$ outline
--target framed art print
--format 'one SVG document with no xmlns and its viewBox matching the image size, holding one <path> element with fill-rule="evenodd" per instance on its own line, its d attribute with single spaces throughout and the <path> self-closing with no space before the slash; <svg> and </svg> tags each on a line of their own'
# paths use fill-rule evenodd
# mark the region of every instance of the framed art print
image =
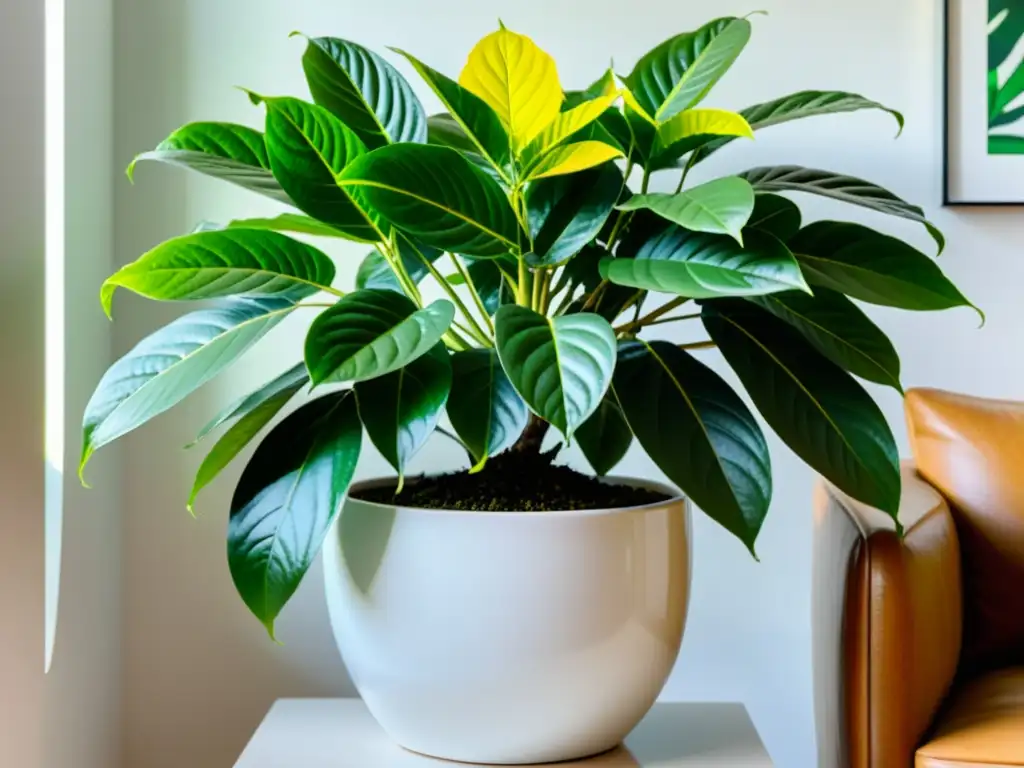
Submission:
<svg viewBox="0 0 1024 768">
<path fill-rule="evenodd" d="M 1024 0 L 946 0 L 945 99 L 945 138 L 944 203 L 948 205 L 1024 205 Z"/>
</svg>

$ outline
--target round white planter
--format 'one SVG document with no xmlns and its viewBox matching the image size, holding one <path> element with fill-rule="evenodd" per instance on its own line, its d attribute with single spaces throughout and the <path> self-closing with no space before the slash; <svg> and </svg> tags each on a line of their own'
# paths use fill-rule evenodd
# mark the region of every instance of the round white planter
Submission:
<svg viewBox="0 0 1024 768">
<path fill-rule="evenodd" d="M 690 516 L 685 500 L 666 487 L 633 480 L 621 480 L 673 494 L 671 501 L 627 509 L 527 513 L 446 511 L 399 507 L 348 499 L 323 549 L 327 598 L 334 635 L 351 676 L 366 705 L 391 738 L 407 749 L 446 759 L 476 763 L 515 764 L 562 761 L 600 753 L 620 743 L 650 709 L 668 677 L 679 651 L 688 606 L 691 554 Z"/>
</svg>

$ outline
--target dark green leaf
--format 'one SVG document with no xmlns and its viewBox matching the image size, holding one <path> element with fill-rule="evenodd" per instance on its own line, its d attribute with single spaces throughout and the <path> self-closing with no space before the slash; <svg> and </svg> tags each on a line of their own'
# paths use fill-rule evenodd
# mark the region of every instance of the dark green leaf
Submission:
<svg viewBox="0 0 1024 768">
<path fill-rule="evenodd" d="M 521 435 L 529 419 L 528 408 L 513 386 L 502 367 L 496 351 L 492 349 L 473 349 L 452 354 L 453 379 L 447 410 L 452 425 L 478 463 L 509 448 Z"/>
<path fill-rule="evenodd" d="M 372 210 L 377 211 L 399 229 L 428 244 L 443 250 L 482 257 L 503 255 L 518 246 L 520 233 L 515 214 L 502 189 L 495 181 L 453 149 L 432 145 L 401 144 L 384 147 L 364 156 L 348 167 L 339 178 L 339 183 Z"/>
<path fill-rule="evenodd" d="M 163 243 L 121 269 L 105 281 L 101 290 L 101 302 L 109 316 L 115 289 L 124 287 L 148 298 L 162 300 L 194 300 L 236 295 L 286 294 L 295 300 L 330 287 L 335 275 L 334 262 L 316 248 L 273 231 L 234 229 L 205 231 L 172 239 Z"/>
<path fill-rule="evenodd" d="M 770 504 L 772 489 L 770 457 L 764 435 L 741 399 L 719 375 L 676 346 L 662 340 L 649 343 L 635 341 L 622 344 L 613 385 L 616 396 L 637 439 L 659 468 L 711 517 L 744 542 L 751 551 Z"/>
<path fill-rule="evenodd" d="M 633 435 L 618 404 L 612 396 L 608 395 L 604 398 L 596 411 L 577 430 L 576 437 L 581 450 L 596 473 L 601 476 L 607 475 L 624 457 L 633 439 Z"/>
<path fill-rule="evenodd" d="M 87 405 L 83 418 L 83 443 L 79 472 L 80 476 L 94 451 L 135 429 L 175 405 L 230 365 L 294 308 L 293 302 L 280 298 L 267 298 L 255 300 L 234 300 L 225 307 L 194 312 L 178 319 L 146 338 L 110 367 L 101 379 Z"/>
<path fill-rule="evenodd" d="M 741 231 L 751 216 L 754 205 L 754 192 L 747 180 L 737 177 L 724 177 L 674 194 L 658 193 L 635 195 L 617 207 L 622 210 L 647 209 L 688 230 L 718 234 L 728 234 L 742 244 Z"/>
<path fill-rule="evenodd" d="M 314 385 L 372 379 L 392 372 L 408 364 L 434 347 L 448 329 L 454 317 L 454 306 L 446 300 L 439 300 L 420 310 L 408 297 L 389 290 L 363 289 L 349 294 L 319 315 L 310 328 L 305 345 L 305 359 Z"/>
<path fill-rule="evenodd" d="M 442 113 L 428 116 L 428 143 L 453 148 L 465 154 L 470 153 L 479 154 L 480 150 L 478 146 L 468 135 L 459 122 L 448 113 Z"/>
<path fill-rule="evenodd" d="M 989 16 L 990 30 L 988 36 L 988 67 L 990 71 L 995 70 L 1007 59 L 1024 34 L 1024 11 L 1015 0 L 989 0 Z M 1005 12 L 1002 21 L 992 29 L 991 24 L 998 16 Z"/>
<path fill-rule="evenodd" d="M 316 556 L 331 525 L 338 514 L 353 475 L 360 452 L 362 431 L 354 398 L 348 391 L 333 393 L 307 403 L 283 420 L 260 444 L 242 475 L 232 498 L 227 538 L 228 563 L 233 580 L 242 599 L 273 637 L 275 619 L 299 585 Z"/>
<path fill-rule="evenodd" d="M 402 478 L 408 462 L 427 441 L 435 429 L 440 415 L 445 406 L 452 383 L 452 369 L 448 354 L 443 345 L 439 344 L 420 357 L 399 369 L 372 381 L 356 383 L 360 417 L 373 443 Z"/>
<path fill-rule="evenodd" d="M 377 251 L 370 251 L 361 263 L 356 274 L 356 289 L 371 288 L 389 290 L 404 293 L 396 276 L 384 257 Z M 405 238 L 399 238 L 400 257 L 405 268 L 414 283 L 417 284 L 429 273 L 423 261 L 413 250 L 413 246 Z M 435 262 L 442 252 L 421 244 L 416 246 L 421 254 L 431 262 Z"/>
<path fill-rule="evenodd" d="M 751 228 L 757 228 L 773 235 L 785 243 L 799 231 L 802 221 L 802 216 L 800 210 L 796 204 L 784 197 L 772 194 L 760 194 L 755 196 L 755 203 L 753 212 L 747 226 Z"/>
<path fill-rule="evenodd" d="M 468 265 L 467 269 L 474 286 L 481 298 L 488 313 L 493 315 L 503 303 L 514 303 L 512 292 L 504 278 L 504 273 L 515 274 L 517 267 L 515 260 L 498 258 L 499 259 L 474 260 Z"/>
<path fill-rule="evenodd" d="M 703 310 L 705 326 L 729 364 L 735 370 L 764 419 L 801 458 L 850 496 L 895 516 L 899 506 L 901 485 L 898 454 L 893 435 L 877 405 L 852 377 L 812 347 L 795 329 L 749 302 L 740 300 L 724 300 L 707 303 Z"/>
<path fill-rule="evenodd" d="M 226 123 L 198 122 L 183 126 L 158 145 L 155 150 L 138 155 L 127 169 L 129 178 L 133 177 L 135 165 L 140 161 L 151 160 L 185 167 L 215 178 L 222 179 L 284 203 L 292 202 L 272 174 L 262 133 L 245 126 Z"/>
<path fill-rule="evenodd" d="M 578 427 L 597 409 L 609 386 L 615 363 L 616 345 L 614 332 L 606 320 L 590 312 L 548 318 L 521 306 L 507 305 L 500 308 L 495 316 L 496 346 L 503 367 L 516 390 L 534 412 L 554 426 L 569 439 Z"/>
<path fill-rule="evenodd" d="M 409 85 L 393 66 L 376 54 L 357 44 L 336 38 L 322 37 L 309 39 L 303 59 L 303 66 L 314 101 L 329 110 L 355 132 L 370 149 L 392 142 L 425 142 L 427 131 L 425 112 Z"/>
<path fill-rule="evenodd" d="M 893 387 L 902 393 L 900 381 L 900 360 L 892 344 L 882 331 L 851 301 L 842 294 L 818 287 L 813 296 L 798 292 L 787 292 L 749 299 L 754 303 L 793 326 L 820 352 L 846 370 L 865 379 Z"/>
</svg>

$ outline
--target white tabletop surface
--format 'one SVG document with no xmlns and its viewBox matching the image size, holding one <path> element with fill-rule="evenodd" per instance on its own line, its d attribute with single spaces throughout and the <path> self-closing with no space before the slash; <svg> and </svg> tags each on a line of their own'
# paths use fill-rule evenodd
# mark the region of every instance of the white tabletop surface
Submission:
<svg viewBox="0 0 1024 768">
<path fill-rule="evenodd" d="M 448 763 L 408 752 L 392 743 L 358 699 L 283 699 L 274 703 L 234 768 L 437 768 L 467 766 L 463 763 Z M 744 707 L 739 704 L 659 703 L 627 739 L 624 746 L 589 760 L 558 764 L 558 768 L 732 768 L 769 768 L 773 765 Z"/>
</svg>

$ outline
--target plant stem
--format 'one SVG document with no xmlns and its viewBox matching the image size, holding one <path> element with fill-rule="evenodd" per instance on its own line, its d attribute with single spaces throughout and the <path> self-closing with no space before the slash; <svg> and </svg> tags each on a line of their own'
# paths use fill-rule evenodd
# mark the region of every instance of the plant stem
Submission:
<svg viewBox="0 0 1024 768">
<path fill-rule="evenodd" d="M 524 258 L 521 255 L 518 260 L 518 274 L 517 297 L 517 302 L 520 306 L 529 307 L 528 276 L 527 266 Z"/>
<path fill-rule="evenodd" d="M 677 186 L 675 192 L 677 194 L 682 191 L 682 189 L 689 172 L 695 164 L 695 159 L 697 155 L 696 151 L 692 151 L 686 165 L 685 165 L 683 169 Z"/>
<path fill-rule="evenodd" d="M 701 313 L 694 313 L 685 315 L 663 318 L 656 318 L 643 323 L 641 326 L 639 319 L 622 325 L 614 329 L 617 333 L 630 333 L 640 329 L 640 327 L 647 327 L 657 325 L 664 324 L 693 319 L 701 317 Z"/>
<path fill-rule="evenodd" d="M 583 312 L 588 310 L 598 302 L 600 297 L 604 292 L 609 284 L 609 280 L 603 279 L 588 296 L 580 311 Z"/>
<path fill-rule="evenodd" d="M 443 337 L 443 339 L 447 346 L 455 351 L 464 351 L 473 348 L 471 344 L 462 337 L 454 330 L 450 328 Z"/>
<path fill-rule="evenodd" d="M 449 254 L 459 273 L 462 277 L 469 291 L 471 296 L 487 327 L 489 336 L 493 336 L 494 330 L 493 324 L 484 304 L 466 268 L 455 254 Z"/>
<path fill-rule="evenodd" d="M 417 307 L 422 307 L 422 298 L 418 289 L 402 263 L 400 256 L 396 256 L 390 244 L 386 247 L 379 242 L 374 244 L 374 246 L 388 264 L 406 295 L 415 303 Z"/>
<path fill-rule="evenodd" d="M 438 283 L 442 289 L 463 315 L 470 326 L 463 331 L 486 348 L 493 345 L 488 335 L 478 323 L 455 290 L 433 264 L 414 244 L 410 243 L 410 245 L 431 275 Z"/>
<path fill-rule="evenodd" d="M 298 309 L 299 308 L 330 308 L 336 305 L 333 303 L 329 303 L 325 302 L 321 303 L 315 302 L 304 302 L 296 305 Z"/>
<path fill-rule="evenodd" d="M 674 309 L 690 301 L 690 298 L 677 297 L 657 309 L 630 323 L 621 326 L 616 330 L 621 333 L 629 333 L 651 323 Z"/>
<path fill-rule="evenodd" d="M 680 349 L 687 350 L 697 350 L 717 347 L 716 343 L 708 339 L 707 341 L 683 344 L 678 345 Z"/>
<path fill-rule="evenodd" d="M 533 274 L 533 283 L 531 287 L 531 309 L 540 313 L 540 301 L 541 287 L 543 280 L 542 273 L 538 272 Z"/>
<path fill-rule="evenodd" d="M 550 302 L 550 289 L 554 274 L 553 269 L 546 269 L 542 275 L 542 280 L 540 301 L 539 308 L 541 313 L 547 315 Z"/>
</svg>

